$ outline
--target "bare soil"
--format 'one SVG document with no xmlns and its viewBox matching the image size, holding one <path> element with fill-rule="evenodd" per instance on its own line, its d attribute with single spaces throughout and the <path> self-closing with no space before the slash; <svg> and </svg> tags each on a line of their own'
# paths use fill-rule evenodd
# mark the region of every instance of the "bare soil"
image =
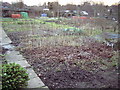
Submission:
<svg viewBox="0 0 120 90">
<path fill-rule="evenodd" d="M 51 90 L 55 90 L 55 88 L 103 88 L 117 88 L 118 83 L 117 72 L 116 68 L 113 66 L 114 67 L 109 67 L 106 65 L 101 63 L 102 60 L 103 62 L 103 58 L 107 63 L 111 63 L 110 58 L 113 56 L 112 49 L 102 44 L 95 42 L 97 43 L 92 43 L 87 46 L 75 46 L 77 47 L 69 46 L 50 47 L 39 48 L 25 49 L 22 51 L 21 52 L 25 57 L 27 60 L 33 67 L 37 74 L 42 80 Z"/>
<path fill-rule="evenodd" d="M 117 88 L 118 86 L 118 73 L 117 69 L 118 69 L 116 64 L 117 62 L 114 51 L 111 47 L 109 47 L 102 43 L 96 41 L 88 36 L 83 35 L 84 38 L 81 38 L 81 35 L 78 35 L 74 38 L 69 38 L 70 34 L 66 40 L 65 37 L 59 37 L 61 38 L 55 37 L 51 39 L 49 37 L 54 36 L 59 34 L 65 36 L 61 31 L 54 28 L 52 29 L 45 26 L 47 25 L 41 24 L 35 26 L 31 28 L 33 30 L 27 31 L 22 31 L 16 32 L 18 31 L 10 32 L 6 32 L 13 42 L 14 43 L 11 43 L 20 48 L 18 50 L 20 51 L 29 63 L 34 69 L 37 74 L 42 80 L 50 89 L 51 90 L 56 90 L 56 88 Z M 79 27 L 81 23 L 73 22 L 68 21 L 68 23 L 71 23 L 71 27 L 73 25 L 77 27 Z M 42 46 L 38 45 L 34 46 L 37 43 L 41 41 L 43 45 Z M 33 45 L 33 46 L 28 46 L 29 45 L 29 41 L 31 41 Z M 59 44 L 53 44 L 57 42 Z M 50 45 L 49 41 L 50 42 L 52 43 Z M 47 37 L 47 39 L 43 39 Z M 22 28 L 22 27 L 23 26 L 19 27 Z M 65 44 L 62 43 L 65 42 Z M 47 45 L 47 46 L 44 45 L 48 44 Z M 92 25 L 91 28 L 93 27 Z"/>
</svg>

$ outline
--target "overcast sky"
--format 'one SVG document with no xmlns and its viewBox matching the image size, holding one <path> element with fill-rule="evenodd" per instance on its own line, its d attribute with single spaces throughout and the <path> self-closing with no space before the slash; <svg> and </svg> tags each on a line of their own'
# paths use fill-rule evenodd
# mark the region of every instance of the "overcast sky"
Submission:
<svg viewBox="0 0 120 90">
<path fill-rule="evenodd" d="M 111 5 L 115 3 L 120 1 L 120 0 L 22 0 L 24 3 L 30 6 L 35 5 L 43 4 L 44 2 L 57 1 L 61 4 L 64 5 L 68 3 L 79 4 L 82 2 L 87 1 L 91 1 L 100 2 L 98 1 L 104 2 L 105 5 Z M 0 0 L 1 1 L 5 2 L 9 2 L 9 3 L 18 1 L 20 0 Z"/>
</svg>

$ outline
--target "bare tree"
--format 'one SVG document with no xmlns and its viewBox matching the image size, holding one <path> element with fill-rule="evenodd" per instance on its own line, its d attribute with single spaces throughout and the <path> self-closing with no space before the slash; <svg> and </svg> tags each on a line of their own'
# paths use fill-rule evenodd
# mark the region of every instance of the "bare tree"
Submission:
<svg viewBox="0 0 120 90">
<path fill-rule="evenodd" d="M 102 3 L 98 3 L 93 5 L 94 12 L 94 16 L 98 16 L 102 17 L 106 15 L 104 14 L 108 11 L 107 10 L 106 6 Z"/>
<path fill-rule="evenodd" d="M 66 7 L 67 10 L 76 10 L 76 5 L 71 4 L 67 4 Z"/>
<path fill-rule="evenodd" d="M 17 8 L 24 8 L 24 3 L 22 2 L 13 2 L 12 5 L 12 7 Z"/>
<path fill-rule="evenodd" d="M 50 9 L 53 13 L 53 18 L 55 16 L 59 16 L 59 8 L 60 6 L 58 2 L 48 2 L 48 5 L 49 11 Z"/>
</svg>

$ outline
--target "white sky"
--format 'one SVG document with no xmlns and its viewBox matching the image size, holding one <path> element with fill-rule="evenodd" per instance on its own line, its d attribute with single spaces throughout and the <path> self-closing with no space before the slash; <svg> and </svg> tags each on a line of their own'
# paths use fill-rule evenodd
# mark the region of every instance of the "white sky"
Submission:
<svg viewBox="0 0 120 90">
<path fill-rule="evenodd" d="M 104 2 L 105 5 L 111 5 L 117 2 L 120 2 L 120 0 L 22 0 L 24 3 L 30 6 L 35 5 L 43 4 L 44 2 L 57 1 L 61 4 L 64 5 L 68 3 L 78 4 L 85 1 L 94 1 L 98 2 L 99 1 Z M 20 0 L 0 0 L 1 1 L 5 2 L 9 2 L 9 3 L 18 1 Z"/>
</svg>

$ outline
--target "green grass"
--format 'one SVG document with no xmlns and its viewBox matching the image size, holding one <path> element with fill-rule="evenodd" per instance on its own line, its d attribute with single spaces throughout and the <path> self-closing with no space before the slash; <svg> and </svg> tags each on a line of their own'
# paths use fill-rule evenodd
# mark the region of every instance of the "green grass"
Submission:
<svg viewBox="0 0 120 90">
<path fill-rule="evenodd" d="M 2 23 L 9 24 L 16 24 L 16 25 L 20 23 L 27 24 L 32 24 L 30 23 L 36 24 L 40 24 L 38 23 L 44 24 L 42 23 L 47 24 L 54 28 L 69 28 L 71 26 L 67 25 L 57 24 L 53 22 L 45 22 L 45 20 L 39 19 L 18 19 L 14 21 L 11 19 L 13 21 L 9 22 L 4 22 Z M 31 20 L 33 21 L 28 21 Z M 48 18 L 48 20 L 49 20 L 49 19 Z M 5 20 L 4 19 L 4 21 L 5 21 Z M 26 20 L 26 21 L 25 22 L 25 20 Z"/>
<path fill-rule="evenodd" d="M 44 20 L 40 19 L 16 19 L 18 20 L 8 19 L 9 20 L 4 19 L 3 21 L 8 21 L 6 22 L 2 22 L 2 24 L 5 30 L 9 32 L 18 31 L 23 31 L 30 30 L 33 28 L 28 26 L 25 27 L 25 25 L 35 26 L 36 25 L 40 25 L 40 24 L 44 26 L 47 25 L 46 27 L 49 29 L 60 29 L 71 28 L 71 26 L 67 25 L 57 24 L 53 22 L 45 22 Z M 29 21 L 30 20 L 32 21 Z M 13 26 L 15 27 L 12 27 Z"/>
<path fill-rule="evenodd" d="M 30 18 L 26 19 L 17 19 L 15 20 L 11 18 L 4 18 L 1 20 L 6 22 L 2 22 L 3 26 L 4 27 L 6 31 L 10 32 L 19 31 L 23 31 L 32 30 L 33 29 L 32 26 L 34 27 L 36 25 L 40 25 L 45 26 L 46 29 L 56 30 L 57 29 L 62 29 L 63 30 L 67 28 L 74 28 L 69 25 L 58 24 L 54 22 L 45 22 L 47 19 L 48 21 L 51 20 L 50 18 L 44 18 L 34 19 Z M 93 29 L 90 29 L 86 30 L 81 30 L 89 36 L 94 36 L 99 35 L 104 32 L 109 32 L 116 33 L 118 32 L 113 32 L 113 30 L 105 30 L 103 31 L 99 29 L 91 30 Z M 53 20 L 55 21 L 59 19 L 52 19 Z M 11 27 L 13 25 L 16 27 Z M 24 26 L 26 25 L 31 25 L 29 26 Z M 64 18 L 63 22 L 65 20 Z M 36 27 L 35 29 L 37 29 Z"/>
</svg>

